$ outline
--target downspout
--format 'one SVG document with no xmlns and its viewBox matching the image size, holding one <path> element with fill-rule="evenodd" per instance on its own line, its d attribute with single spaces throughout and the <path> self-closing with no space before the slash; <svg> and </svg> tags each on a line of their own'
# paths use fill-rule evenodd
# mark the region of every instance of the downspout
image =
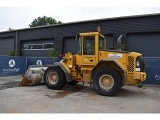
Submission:
<svg viewBox="0 0 160 120">
<path fill-rule="evenodd" d="M 16 56 L 19 56 L 18 49 L 18 31 L 16 31 L 15 42 L 15 52 Z"/>
</svg>

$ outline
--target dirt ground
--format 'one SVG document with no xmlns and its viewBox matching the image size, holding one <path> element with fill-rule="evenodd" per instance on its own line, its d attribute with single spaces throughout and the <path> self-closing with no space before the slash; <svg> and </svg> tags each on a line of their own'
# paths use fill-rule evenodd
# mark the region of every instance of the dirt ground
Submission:
<svg viewBox="0 0 160 120">
<path fill-rule="evenodd" d="M 82 84 L 78 84 L 74 86 L 70 85 L 66 85 L 62 90 L 52 90 L 48 89 L 45 85 L 27 86 L 18 86 L 23 76 L 13 76 L 11 77 L 0 77 L 0 113 L 160 113 L 160 86 L 152 85 L 145 85 L 141 88 L 134 86 L 125 86 L 120 90 L 116 96 L 112 97 L 102 96 L 97 94 L 93 87 L 89 87 L 88 85 L 83 86 Z"/>
</svg>

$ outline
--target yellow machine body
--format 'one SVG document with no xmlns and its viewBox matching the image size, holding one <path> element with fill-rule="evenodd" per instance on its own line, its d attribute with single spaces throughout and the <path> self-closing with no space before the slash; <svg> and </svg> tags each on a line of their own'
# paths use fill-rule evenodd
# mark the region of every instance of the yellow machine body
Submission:
<svg viewBox="0 0 160 120">
<path fill-rule="evenodd" d="M 78 54 L 73 55 L 73 54 L 69 52 L 64 54 L 63 58 L 60 62 L 66 70 L 68 74 L 72 76 L 72 80 L 76 81 L 85 82 L 93 82 L 92 78 L 95 72 L 101 68 L 106 66 L 107 67 L 111 67 L 118 71 L 123 81 L 123 84 L 135 85 L 136 84 L 142 82 L 146 79 L 146 74 L 143 69 L 144 69 L 144 66 L 142 65 L 144 61 L 143 60 L 142 54 L 135 52 L 130 52 L 118 50 L 107 50 L 106 47 L 107 41 L 103 35 L 102 35 L 98 32 L 90 32 L 88 33 L 80 33 L 78 43 L 79 41 L 80 46 Z M 85 49 L 87 48 L 88 50 Z"/>
</svg>

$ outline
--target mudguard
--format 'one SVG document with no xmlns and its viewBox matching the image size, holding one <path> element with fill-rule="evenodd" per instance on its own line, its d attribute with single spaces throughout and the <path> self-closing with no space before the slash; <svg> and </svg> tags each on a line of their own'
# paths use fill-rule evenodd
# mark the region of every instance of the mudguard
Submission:
<svg viewBox="0 0 160 120">
<path fill-rule="evenodd" d="M 66 65 L 60 62 L 57 62 L 53 65 L 58 66 L 62 69 L 65 74 L 67 82 L 71 82 L 72 81 L 72 77 L 70 73 L 71 73 L 69 69 L 67 71 L 67 66 L 64 66 Z"/>
</svg>

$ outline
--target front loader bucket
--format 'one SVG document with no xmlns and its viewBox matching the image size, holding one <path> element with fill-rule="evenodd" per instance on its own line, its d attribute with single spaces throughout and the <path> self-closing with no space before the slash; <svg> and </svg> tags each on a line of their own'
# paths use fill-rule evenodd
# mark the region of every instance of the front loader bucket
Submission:
<svg viewBox="0 0 160 120">
<path fill-rule="evenodd" d="M 42 84 L 44 82 L 43 79 L 43 75 L 45 71 L 48 67 L 38 66 L 32 66 L 34 65 L 30 66 L 29 67 L 24 76 L 20 84 L 22 86 L 29 86 L 33 85 Z"/>
</svg>

